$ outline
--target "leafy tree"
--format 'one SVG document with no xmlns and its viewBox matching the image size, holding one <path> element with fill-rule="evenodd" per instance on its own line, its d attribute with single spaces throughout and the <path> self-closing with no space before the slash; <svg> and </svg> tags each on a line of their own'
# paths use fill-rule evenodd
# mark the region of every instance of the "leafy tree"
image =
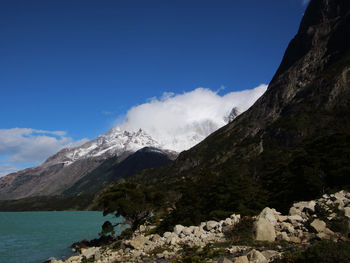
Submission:
<svg viewBox="0 0 350 263">
<path fill-rule="evenodd" d="M 133 232 L 142 224 L 143 224 L 162 207 L 165 201 L 165 195 L 161 192 L 151 187 L 147 187 L 133 183 L 128 182 L 114 185 L 101 195 L 98 202 L 103 209 L 103 215 L 113 214 L 117 217 L 123 217 L 124 219 L 123 223 L 118 223 L 114 225 L 107 221 L 102 225 L 102 234 L 113 233 L 113 228 L 120 224 L 128 224 Z"/>
</svg>

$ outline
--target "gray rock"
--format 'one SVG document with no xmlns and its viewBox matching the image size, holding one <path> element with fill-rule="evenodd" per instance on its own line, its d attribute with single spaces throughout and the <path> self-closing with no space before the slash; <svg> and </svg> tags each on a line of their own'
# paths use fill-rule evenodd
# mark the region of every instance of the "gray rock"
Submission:
<svg viewBox="0 0 350 263">
<path fill-rule="evenodd" d="M 254 222 L 254 229 L 253 227 L 254 235 L 255 239 L 259 241 L 273 241 L 276 239 L 276 235 L 275 230 L 272 224 L 267 220 L 263 218 L 259 218 L 258 220 Z"/>
</svg>

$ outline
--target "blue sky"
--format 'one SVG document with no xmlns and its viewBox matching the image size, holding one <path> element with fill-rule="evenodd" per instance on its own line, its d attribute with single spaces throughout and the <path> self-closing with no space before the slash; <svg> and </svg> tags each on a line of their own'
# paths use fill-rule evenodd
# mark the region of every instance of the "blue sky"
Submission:
<svg viewBox="0 0 350 263">
<path fill-rule="evenodd" d="M 152 97 L 161 97 L 164 92 L 180 94 L 202 87 L 216 91 L 223 87 L 219 94 L 254 88 L 263 83 L 269 83 L 281 60 L 288 43 L 296 33 L 306 5 L 305 0 L 251 0 L 116 0 L 112 1 L 70 0 L 31 1 L 25 0 L 1 0 L 0 17 L 0 152 L 0 165 L 15 164 L 8 158 L 19 149 L 6 142 L 13 128 L 26 128 L 42 135 L 73 143 L 83 138 L 93 139 L 115 125 L 117 119 L 122 119 L 131 107 L 147 102 Z M 36 162 L 28 159 L 15 162 L 20 165 Z M 52 131 L 66 132 L 58 135 Z M 36 138 L 32 132 L 27 137 Z"/>
</svg>

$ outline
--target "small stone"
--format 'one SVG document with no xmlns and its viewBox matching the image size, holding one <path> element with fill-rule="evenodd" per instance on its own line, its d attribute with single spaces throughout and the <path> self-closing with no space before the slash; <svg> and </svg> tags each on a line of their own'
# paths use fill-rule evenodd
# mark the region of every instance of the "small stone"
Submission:
<svg viewBox="0 0 350 263">
<path fill-rule="evenodd" d="M 315 230 L 317 231 L 315 232 L 321 233 L 319 232 L 324 232 L 324 231 L 326 228 L 326 223 L 324 221 L 317 219 L 316 219 L 309 225 Z"/>
</svg>

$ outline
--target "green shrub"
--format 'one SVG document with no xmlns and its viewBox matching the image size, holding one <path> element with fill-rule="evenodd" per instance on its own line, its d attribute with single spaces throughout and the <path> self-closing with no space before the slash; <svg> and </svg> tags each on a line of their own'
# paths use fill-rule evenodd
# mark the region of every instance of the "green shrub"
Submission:
<svg viewBox="0 0 350 263">
<path fill-rule="evenodd" d="M 305 250 L 304 251 L 300 250 L 296 250 L 291 252 L 284 253 L 283 258 L 273 261 L 276 263 L 345 263 L 350 262 L 350 243 L 341 242 L 337 243 L 325 240 L 315 243 Z"/>
<path fill-rule="evenodd" d="M 237 244 L 246 245 L 252 243 L 253 239 L 253 225 L 254 221 L 253 218 L 249 217 L 243 217 L 235 226 L 225 231 L 225 237 L 233 243 Z"/>
</svg>

